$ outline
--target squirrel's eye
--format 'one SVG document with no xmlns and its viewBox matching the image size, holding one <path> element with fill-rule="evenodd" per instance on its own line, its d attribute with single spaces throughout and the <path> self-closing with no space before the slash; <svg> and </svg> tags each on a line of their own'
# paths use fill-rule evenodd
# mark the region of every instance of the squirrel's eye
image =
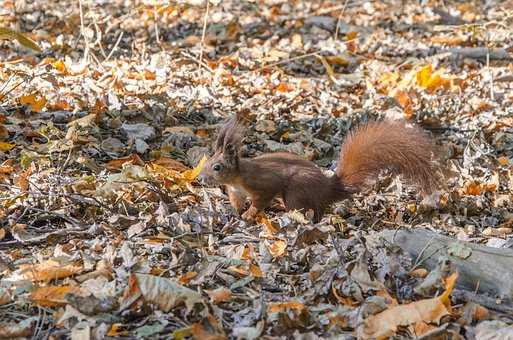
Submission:
<svg viewBox="0 0 513 340">
<path fill-rule="evenodd" d="M 213 170 L 217 172 L 221 170 L 222 168 L 221 164 L 216 164 L 213 166 Z"/>
</svg>

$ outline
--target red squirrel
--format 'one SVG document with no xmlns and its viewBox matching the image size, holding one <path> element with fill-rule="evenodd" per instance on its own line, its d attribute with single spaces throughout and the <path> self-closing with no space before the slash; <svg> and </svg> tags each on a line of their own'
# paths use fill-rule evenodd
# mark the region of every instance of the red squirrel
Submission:
<svg viewBox="0 0 513 340">
<path fill-rule="evenodd" d="M 397 175 L 401 174 L 407 179 L 419 185 L 425 193 L 431 192 L 437 184 L 436 170 L 430 158 L 433 153 L 433 144 L 429 137 L 418 127 L 408 127 L 402 123 L 389 121 L 373 121 L 350 131 L 341 148 L 337 170 L 332 177 L 325 176 L 316 164 L 291 153 L 281 152 L 264 154 L 253 158 L 244 158 L 240 156 L 240 146 L 247 119 L 241 114 L 237 114 L 223 125 L 216 141 L 214 155 L 207 161 L 203 170 L 202 178 L 222 184 L 226 186 L 231 205 L 239 214 L 243 211 L 247 198 L 251 198 L 251 206 L 241 215 L 244 220 L 252 221 L 258 213 L 268 207 L 274 198 L 281 198 L 287 210 L 313 210 L 315 221 L 319 221 L 328 207 L 333 203 L 347 198 L 363 189 L 366 182 L 375 178 L 383 170 L 388 170 Z"/>
</svg>

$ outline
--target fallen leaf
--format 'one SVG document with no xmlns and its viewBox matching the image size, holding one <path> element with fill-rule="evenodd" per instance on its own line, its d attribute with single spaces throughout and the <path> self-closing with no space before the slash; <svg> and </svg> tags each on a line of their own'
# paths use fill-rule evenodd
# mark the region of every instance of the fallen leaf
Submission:
<svg viewBox="0 0 513 340">
<path fill-rule="evenodd" d="M 191 328 L 191 332 L 194 339 L 201 340 L 223 340 L 227 339 L 227 338 L 222 328 L 219 324 L 215 317 L 209 314 L 208 317 L 204 319 L 202 323 L 196 323 L 192 324 Z"/>
<path fill-rule="evenodd" d="M 197 276 L 197 272 L 186 272 L 186 273 L 182 275 L 178 278 L 178 282 L 183 285 L 184 285 L 190 282 L 191 280 Z"/>
<path fill-rule="evenodd" d="M 416 301 L 408 304 L 399 305 L 389 308 L 382 312 L 368 317 L 365 321 L 360 331 L 359 337 L 368 338 L 384 339 L 394 335 L 398 327 L 413 325 L 420 322 L 433 323 L 438 323 L 442 317 L 451 313 L 451 307 L 449 297 L 454 287 L 458 275 L 456 271 L 448 277 L 446 281 L 446 290 L 441 296 L 434 298 Z"/>
<path fill-rule="evenodd" d="M 207 160 L 207 157 L 204 155 L 195 168 L 190 170 L 187 170 L 182 173 L 183 176 L 186 181 L 191 182 L 197 178 L 202 171 Z"/>
<path fill-rule="evenodd" d="M 286 241 L 278 240 L 272 243 L 273 244 L 268 245 L 268 249 L 273 256 L 274 257 L 280 257 L 284 255 L 286 251 L 287 245 Z"/>
<path fill-rule="evenodd" d="M 129 287 L 126 288 L 131 292 L 126 296 L 124 296 L 124 300 L 138 299 L 137 292 L 139 291 L 146 302 L 153 304 L 159 307 L 162 311 L 167 312 L 182 303 L 185 303 L 188 312 L 191 311 L 195 304 L 204 304 L 204 301 L 201 295 L 197 292 L 181 285 L 166 278 L 144 274 L 132 274 L 129 279 Z M 130 305 L 134 302 L 131 301 Z"/>
<path fill-rule="evenodd" d="M 29 94 L 31 95 L 27 95 L 21 96 L 19 100 L 21 105 L 26 105 L 30 106 L 32 112 L 41 112 L 42 108 L 44 107 L 46 103 L 46 99 L 44 96 L 37 94 Z"/>
<path fill-rule="evenodd" d="M 209 296 L 212 303 L 217 304 L 223 302 L 229 301 L 231 298 L 232 294 L 231 290 L 223 287 L 221 287 L 214 290 L 208 291 L 207 292 L 208 296 Z"/>
<path fill-rule="evenodd" d="M 37 43 L 23 34 L 6 27 L 0 27 L 0 39 L 16 40 L 23 46 L 31 49 L 38 52 L 41 52 L 41 48 L 37 45 Z"/>
<path fill-rule="evenodd" d="M 144 165 L 144 161 L 136 154 L 132 154 L 129 156 L 125 157 L 111 160 L 105 164 L 105 168 L 108 170 L 118 170 L 122 168 L 125 164 L 130 164 L 142 166 Z"/>
<path fill-rule="evenodd" d="M 65 294 L 71 293 L 79 295 L 80 293 L 80 289 L 78 286 L 66 285 L 61 286 L 47 286 L 38 288 L 31 292 L 30 299 L 38 305 L 42 307 L 51 307 L 49 308 L 66 305 L 67 301 L 65 298 Z"/>
<path fill-rule="evenodd" d="M 24 278 L 29 280 L 45 282 L 49 282 L 53 280 L 65 278 L 73 275 L 83 270 L 82 266 L 64 262 L 62 263 L 56 259 L 49 259 L 49 260 L 33 265 L 24 265 L 20 266 L 20 271 Z"/>
<path fill-rule="evenodd" d="M 288 302 L 269 303 L 268 308 L 268 313 L 275 313 L 283 311 L 287 309 L 290 309 L 300 311 L 304 310 L 306 308 L 304 304 L 298 301 L 286 301 Z"/>
<path fill-rule="evenodd" d="M 0 142 L 0 151 L 6 152 L 12 150 L 15 146 L 15 144 L 4 142 Z"/>
</svg>

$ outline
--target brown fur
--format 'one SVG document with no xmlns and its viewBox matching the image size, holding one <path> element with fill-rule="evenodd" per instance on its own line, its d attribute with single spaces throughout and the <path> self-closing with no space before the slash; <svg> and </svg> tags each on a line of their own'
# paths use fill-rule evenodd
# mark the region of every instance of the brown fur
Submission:
<svg viewBox="0 0 513 340">
<path fill-rule="evenodd" d="M 368 123 L 350 132 L 341 149 L 337 173 L 344 185 L 356 191 L 360 190 L 367 181 L 374 178 L 383 170 L 387 170 L 397 175 L 402 174 L 407 180 L 420 186 L 425 193 L 431 192 L 438 184 L 435 174 L 436 170 L 431 160 L 434 146 L 431 140 L 422 130 L 417 127 L 408 128 L 403 123 L 385 121 Z"/>
<path fill-rule="evenodd" d="M 252 220 L 258 212 L 268 207 L 273 199 L 277 197 L 282 199 L 286 209 L 313 210 L 315 220 L 319 220 L 328 206 L 333 203 L 348 197 L 353 193 L 361 190 L 367 181 L 376 177 L 381 170 L 389 170 L 396 174 L 401 174 L 419 185 L 428 193 L 436 184 L 435 170 L 431 162 L 432 145 L 428 137 L 419 128 L 408 128 L 401 124 L 389 122 L 373 122 L 359 128 L 350 133 L 342 147 L 338 169 L 335 176 L 326 177 L 315 164 L 291 153 L 275 153 L 265 154 L 251 159 L 239 157 L 239 153 L 242 131 L 241 117 L 236 116 L 224 125 L 217 140 L 215 154 L 208 160 L 202 176 L 227 186 L 231 204 L 240 213 L 248 196 L 251 200 L 251 206 L 242 216 L 246 219 Z"/>
</svg>

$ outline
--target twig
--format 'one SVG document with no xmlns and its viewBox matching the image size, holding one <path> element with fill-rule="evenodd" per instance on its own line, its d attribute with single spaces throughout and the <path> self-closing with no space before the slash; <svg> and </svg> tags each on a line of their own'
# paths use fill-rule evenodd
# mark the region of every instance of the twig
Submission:
<svg viewBox="0 0 513 340">
<path fill-rule="evenodd" d="M 154 3 L 153 9 L 154 7 L 154 27 L 155 31 L 156 39 L 157 44 L 160 44 L 159 34 L 158 23 L 158 14 L 156 0 Z"/>
<path fill-rule="evenodd" d="M 84 65 L 87 61 L 87 59 L 89 52 L 90 47 L 89 46 L 90 43 L 88 38 L 85 33 L 84 20 L 83 9 L 82 4 L 82 0 L 79 0 L 79 6 L 80 20 L 81 30 L 81 34 L 83 37 L 85 42 L 85 46 L 83 59 Z"/>
<path fill-rule="evenodd" d="M 262 66 L 255 71 L 260 71 L 266 68 L 270 68 L 276 66 L 293 61 L 300 60 L 308 57 L 317 55 L 321 51 L 317 51 L 313 52 L 290 58 L 283 60 L 270 64 Z"/>
<path fill-rule="evenodd" d="M 205 14 L 203 20 L 203 25 L 201 41 L 200 48 L 199 63 L 201 66 L 202 61 L 204 45 L 205 37 L 206 33 L 207 21 L 208 17 L 210 0 L 206 0 L 207 4 L 206 5 L 206 9 Z"/>
<path fill-rule="evenodd" d="M 199 59 L 192 55 L 184 51 L 181 51 L 181 54 L 187 58 L 192 60 L 199 64 L 198 65 L 202 66 L 207 70 L 212 73 L 214 73 L 213 69 L 211 68 L 205 63 L 199 60 Z"/>
<path fill-rule="evenodd" d="M 336 24 L 336 26 L 334 38 L 335 41 L 338 40 L 339 26 L 341 18 L 346 8 L 346 6 L 348 2 L 348 0 L 346 0 L 344 3 L 344 4 L 341 11 L 340 11 Z"/>
<path fill-rule="evenodd" d="M 117 48 L 123 36 L 124 32 L 122 30 L 114 46 L 110 52 L 109 54 L 104 61 L 104 62 L 108 61 Z"/>
<path fill-rule="evenodd" d="M 65 160 L 58 173 L 61 174 L 62 174 L 64 170 L 65 170 L 69 163 L 70 162 L 72 153 L 74 148 L 72 146 L 69 150 L 67 157 Z"/>
</svg>

